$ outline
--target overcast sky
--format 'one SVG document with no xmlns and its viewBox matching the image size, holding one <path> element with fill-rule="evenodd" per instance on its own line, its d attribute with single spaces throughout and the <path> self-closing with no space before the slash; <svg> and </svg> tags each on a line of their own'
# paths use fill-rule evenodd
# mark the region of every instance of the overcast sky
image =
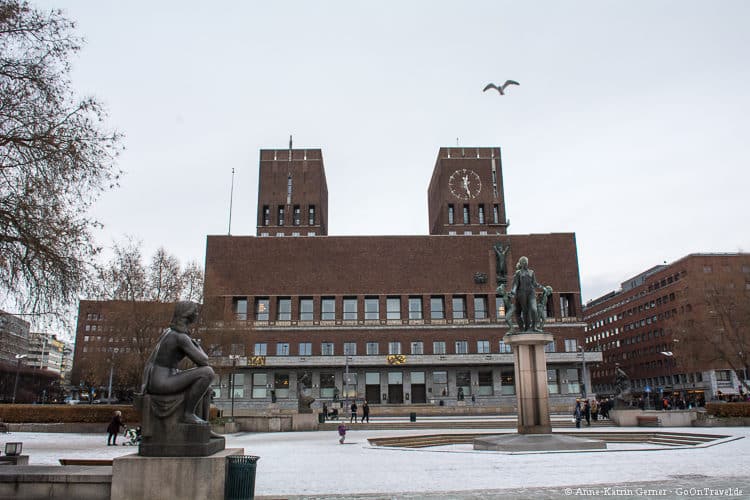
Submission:
<svg viewBox="0 0 750 500">
<path fill-rule="evenodd" d="M 106 246 L 128 234 L 142 241 L 146 258 L 161 246 L 185 261 L 204 262 L 206 234 L 227 234 L 231 171 L 236 169 L 232 235 L 255 235 L 259 149 L 287 147 L 290 133 L 296 148 L 321 148 L 329 186 L 329 235 L 428 234 L 427 188 L 440 146 L 501 146 L 510 234 L 576 232 L 584 302 L 619 287 L 619 283 L 651 266 L 695 252 L 750 251 L 748 184 L 750 93 L 750 1 L 446 2 L 442 1 L 128 2 L 34 1 L 41 8 L 61 7 L 88 42 L 74 61 L 73 84 L 83 95 L 95 95 L 110 111 L 109 124 L 127 136 L 119 166 L 127 172 L 119 189 L 104 194 L 93 214 L 105 225 L 98 242 Z M 487 82 L 520 81 L 503 96 L 481 90 Z"/>
</svg>

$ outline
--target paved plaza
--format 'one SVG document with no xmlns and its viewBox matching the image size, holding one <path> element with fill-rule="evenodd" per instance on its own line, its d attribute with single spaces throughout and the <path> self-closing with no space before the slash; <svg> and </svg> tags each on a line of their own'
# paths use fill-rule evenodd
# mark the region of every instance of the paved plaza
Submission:
<svg viewBox="0 0 750 500">
<path fill-rule="evenodd" d="M 750 429 L 743 427 L 727 428 L 661 428 L 655 430 L 731 436 L 714 444 L 679 448 L 632 444 L 612 444 L 607 451 L 519 454 L 472 450 L 469 444 L 420 449 L 391 449 L 371 447 L 366 438 L 373 437 L 460 432 L 468 430 L 407 430 L 349 431 L 343 446 L 334 431 L 273 433 L 240 433 L 227 436 L 227 447 L 243 447 L 246 454 L 260 456 L 257 469 L 256 498 L 267 499 L 276 498 L 449 499 L 611 497 L 628 498 L 750 498 Z M 4 441 L 22 441 L 32 464 L 57 464 L 59 458 L 109 458 L 136 452 L 131 446 L 107 447 L 105 434 L 70 434 L 12 433 L 3 436 Z M 597 428 L 596 432 L 640 431 L 644 428 Z"/>
</svg>

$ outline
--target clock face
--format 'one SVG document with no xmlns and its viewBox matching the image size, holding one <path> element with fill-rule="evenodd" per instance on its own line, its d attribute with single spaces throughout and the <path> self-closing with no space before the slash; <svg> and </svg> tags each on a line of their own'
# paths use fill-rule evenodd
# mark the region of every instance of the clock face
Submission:
<svg viewBox="0 0 750 500">
<path fill-rule="evenodd" d="M 449 187 L 452 194 L 457 198 L 461 200 L 467 200 L 475 198 L 478 196 L 481 190 L 481 181 L 478 174 L 472 170 L 466 169 L 458 169 L 449 177 Z"/>
</svg>

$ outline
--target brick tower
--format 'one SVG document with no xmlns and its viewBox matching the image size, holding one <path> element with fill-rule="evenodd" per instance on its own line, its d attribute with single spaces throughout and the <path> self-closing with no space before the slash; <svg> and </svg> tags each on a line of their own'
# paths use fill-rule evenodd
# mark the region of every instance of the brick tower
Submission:
<svg viewBox="0 0 750 500">
<path fill-rule="evenodd" d="M 499 148 L 457 147 L 453 148 L 440 148 L 428 191 L 430 235 L 481 234 L 506 234 L 508 225 L 503 188 L 502 166 Z"/>
<path fill-rule="evenodd" d="M 327 185 L 321 149 L 292 149 L 284 150 L 261 150 L 260 155 L 257 224 L 257 236 L 308 236 L 327 235 L 327 220 L 328 198 Z"/>
</svg>

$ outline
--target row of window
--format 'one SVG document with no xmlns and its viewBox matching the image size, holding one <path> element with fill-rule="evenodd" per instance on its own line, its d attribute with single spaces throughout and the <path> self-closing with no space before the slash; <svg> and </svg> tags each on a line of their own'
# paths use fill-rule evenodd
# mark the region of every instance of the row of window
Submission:
<svg viewBox="0 0 750 500">
<path fill-rule="evenodd" d="M 341 319 L 347 321 L 358 321 L 360 303 L 357 297 L 345 297 L 342 301 L 342 310 L 340 318 L 336 315 L 336 299 L 332 297 L 323 297 L 320 301 L 320 321 L 330 321 Z M 368 320 L 381 320 L 380 299 L 374 296 L 363 298 L 363 319 Z M 292 320 L 292 297 L 277 297 L 276 302 L 276 320 L 287 321 Z M 401 297 L 387 297 L 385 301 L 385 320 L 398 320 L 402 318 Z M 266 297 L 255 297 L 254 320 L 267 322 L 270 318 L 270 299 Z M 429 319 L 446 319 L 444 296 L 434 296 L 429 299 Z M 298 320 L 303 321 L 313 321 L 315 315 L 313 298 L 299 298 Z M 424 319 L 423 297 L 409 297 L 406 314 L 409 319 Z M 452 301 L 453 319 L 468 319 L 466 296 L 453 296 Z M 233 298 L 234 319 L 243 320 L 248 319 L 248 298 Z M 474 319 L 487 319 L 487 296 L 473 296 Z"/>
<path fill-rule="evenodd" d="M 412 387 L 416 385 L 425 385 L 428 379 L 431 383 L 430 392 L 435 395 L 445 397 L 456 396 L 493 396 L 493 374 L 491 370 L 478 370 L 476 386 L 472 384 L 470 371 L 456 371 L 455 395 L 448 381 L 448 372 L 443 370 L 430 372 L 414 371 L 410 372 L 410 383 Z M 236 398 L 244 398 L 248 387 L 251 398 L 258 399 L 271 397 L 271 391 L 276 398 L 285 399 L 293 395 L 290 391 L 290 374 L 286 372 L 274 372 L 271 379 L 268 373 L 257 372 L 250 374 L 236 373 L 230 381 L 231 395 Z M 552 368 L 547 370 L 548 389 L 551 394 L 559 394 L 563 386 L 567 394 L 578 394 L 580 390 L 580 372 L 578 368 L 556 369 Z M 338 396 L 357 397 L 358 374 L 354 372 L 348 374 L 348 379 L 344 380 L 343 391 L 337 387 L 334 372 L 321 372 L 319 387 L 321 398 L 334 398 Z M 377 394 L 383 382 L 390 386 L 404 384 L 403 372 L 395 371 L 384 373 L 367 371 L 364 375 L 364 387 L 377 387 Z M 506 368 L 499 371 L 500 394 L 505 395 L 515 395 L 515 376 L 513 368 Z M 214 379 L 214 397 L 220 398 L 220 379 Z M 302 375 L 298 373 L 298 383 Z M 381 380 L 384 375 L 387 380 Z"/>
<path fill-rule="evenodd" d="M 358 297 L 345 297 L 339 302 L 341 310 L 339 315 L 337 309 L 337 299 L 333 297 L 321 297 L 318 312 L 313 297 L 299 297 L 298 302 L 297 319 L 301 321 L 312 321 L 318 319 L 325 321 L 341 320 L 345 321 L 370 320 L 399 320 L 406 318 L 413 320 L 431 319 L 436 320 L 446 319 L 445 296 L 432 296 L 426 301 L 429 305 L 428 311 L 423 310 L 425 299 L 421 296 L 411 296 L 406 299 L 406 304 L 402 304 L 402 298 L 398 296 L 389 296 L 385 298 L 385 310 L 381 312 L 381 298 L 376 296 L 365 296 L 362 302 Z M 451 311 L 453 320 L 469 319 L 470 313 L 467 304 L 467 295 L 457 295 L 450 298 Z M 271 299 L 267 297 L 255 297 L 252 318 L 257 321 L 269 321 L 271 317 Z M 289 321 L 293 320 L 292 297 L 276 297 L 275 321 Z M 488 319 L 488 295 L 472 295 L 472 299 L 473 319 L 478 320 Z M 236 320 L 249 320 L 249 300 L 245 297 L 233 297 L 233 313 Z M 575 317 L 573 294 L 560 294 L 560 305 L 563 316 Z M 497 313 L 498 318 L 506 316 L 502 298 L 496 295 Z M 554 317 L 553 304 L 550 300 L 547 305 L 547 317 Z M 360 304 L 362 304 L 362 314 L 360 318 Z"/>
<path fill-rule="evenodd" d="M 471 209 L 469 204 L 464 204 L 462 207 L 462 219 L 461 217 L 462 224 L 467 225 L 472 224 L 472 218 Z M 486 224 L 486 218 L 485 205 L 479 204 L 476 212 L 478 224 Z M 448 204 L 447 211 L 448 209 L 448 224 L 452 225 L 456 224 L 456 207 L 452 204 Z M 499 205 L 495 204 L 492 207 L 492 224 L 500 224 L 499 213 Z"/>
<path fill-rule="evenodd" d="M 476 340 L 476 349 L 471 353 L 469 348 L 470 343 L 464 340 L 454 341 L 452 354 L 492 354 L 490 340 Z M 336 355 L 335 343 L 331 342 L 320 342 L 320 350 L 314 354 L 325 356 L 332 356 Z M 312 342 L 298 342 L 296 356 L 314 356 Z M 291 344 L 287 342 L 276 342 L 275 356 L 287 356 L 292 355 Z M 274 352 L 269 350 L 269 344 L 264 342 L 254 343 L 253 356 L 266 356 Z M 408 343 L 411 355 L 426 355 L 424 341 L 413 341 Z M 377 342 L 366 342 L 364 354 L 370 356 L 381 355 L 381 344 Z M 432 341 L 432 355 L 447 355 L 447 343 L 443 341 Z M 356 342 L 343 342 L 343 355 L 355 357 L 358 353 L 358 346 Z M 398 341 L 387 342 L 387 354 L 406 354 L 402 349 L 402 342 Z M 208 347 L 210 356 L 224 356 L 224 347 L 220 344 L 213 344 Z M 565 352 L 577 352 L 577 343 L 575 339 L 565 339 Z M 511 346 L 500 340 L 496 353 L 503 354 L 511 353 Z M 231 348 L 232 354 L 244 354 L 244 346 L 235 344 Z M 555 352 L 555 343 L 551 342 L 545 346 L 545 352 Z"/>
<path fill-rule="evenodd" d="M 648 291 L 644 289 L 632 295 L 625 297 L 618 301 L 609 305 L 601 310 L 590 314 L 591 317 L 598 316 L 605 314 L 612 310 L 617 309 L 636 300 L 655 290 L 677 281 L 682 277 L 685 277 L 687 273 L 683 271 L 676 273 L 670 278 L 666 278 L 654 283 L 649 286 Z M 587 307 L 592 307 L 608 300 L 611 296 L 607 295 L 601 298 L 587 303 Z M 630 282 L 630 288 L 635 288 L 645 282 L 641 281 L 635 280 Z M 614 321 L 614 317 L 599 321 L 599 326 L 603 325 L 605 321 L 611 322 Z M 622 319 L 622 314 L 621 312 L 618 319 Z M 594 328 L 593 324 L 587 328 Z"/>
<path fill-rule="evenodd" d="M 636 314 L 676 300 L 676 296 L 675 293 L 670 293 L 654 300 L 648 301 L 635 307 L 630 308 L 618 314 L 614 315 L 598 320 L 595 322 L 587 325 L 586 329 L 591 330 L 621 320 L 626 316 L 632 316 Z"/>
<path fill-rule="evenodd" d="M 300 205 L 294 205 L 292 209 L 291 225 L 298 226 L 302 225 L 303 216 Z M 285 211 L 286 211 L 286 205 L 278 205 L 276 213 L 276 225 L 280 226 L 284 226 L 287 222 Z M 262 222 L 263 226 L 271 226 L 271 207 L 268 205 L 263 205 L 262 210 L 263 217 Z M 307 211 L 307 225 L 314 226 L 316 222 L 316 209 L 315 205 L 309 205 Z"/>
</svg>

